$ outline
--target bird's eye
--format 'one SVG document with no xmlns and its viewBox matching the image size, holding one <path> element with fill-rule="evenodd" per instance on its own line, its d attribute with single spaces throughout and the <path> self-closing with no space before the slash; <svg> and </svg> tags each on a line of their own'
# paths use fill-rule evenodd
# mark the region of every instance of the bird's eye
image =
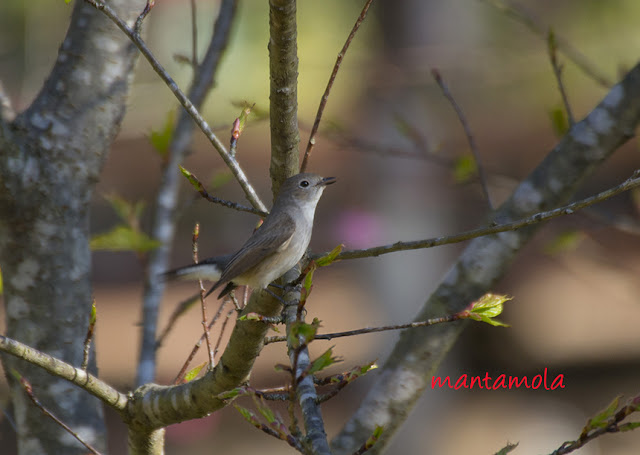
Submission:
<svg viewBox="0 0 640 455">
<path fill-rule="evenodd" d="M 300 182 L 299 185 L 301 188 L 305 188 L 309 186 L 309 181 L 305 180 L 304 180 Z"/>
</svg>

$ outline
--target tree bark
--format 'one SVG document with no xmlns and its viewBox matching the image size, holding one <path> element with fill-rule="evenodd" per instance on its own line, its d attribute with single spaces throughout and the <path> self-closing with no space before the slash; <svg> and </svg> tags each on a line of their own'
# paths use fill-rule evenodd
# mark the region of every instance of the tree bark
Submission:
<svg viewBox="0 0 640 455">
<path fill-rule="evenodd" d="M 74 7 L 68 32 L 60 48 L 57 61 L 42 89 L 29 108 L 14 119 L 0 119 L 0 261 L 4 280 L 4 296 L 9 336 L 75 365 L 80 365 L 92 298 L 90 279 L 89 204 L 101 167 L 122 120 L 137 52 L 127 38 L 100 12 L 80 1 Z M 78 433 L 81 438 L 102 452 L 106 447 L 102 409 L 99 401 L 71 384 L 13 357 L 3 356 L 2 360 L 9 379 L 17 427 L 19 452 L 26 454 L 54 453 L 79 454 L 87 452 L 76 440 L 32 405 L 10 372 L 15 369 L 33 385 L 34 394 L 54 414 Z M 115 0 L 110 3 L 126 19 L 136 18 L 144 3 Z M 89 368 L 96 370 L 94 360 Z"/>
</svg>

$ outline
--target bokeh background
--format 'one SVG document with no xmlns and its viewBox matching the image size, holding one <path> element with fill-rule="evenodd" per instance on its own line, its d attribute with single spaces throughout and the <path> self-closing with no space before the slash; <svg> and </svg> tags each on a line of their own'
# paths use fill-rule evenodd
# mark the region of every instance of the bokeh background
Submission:
<svg viewBox="0 0 640 455">
<path fill-rule="evenodd" d="M 330 99 L 309 170 L 337 177 L 339 183 L 327 189 L 318 209 L 312 247 L 318 253 L 341 243 L 356 248 L 451 234 L 484 224 L 489 209 L 476 180 L 457 179 L 454 161 L 470 153 L 461 125 L 430 73 L 437 67 L 466 115 L 478 146 L 494 203 L 499 204 L 559 141 L 551 116 L 562 106 L 545 39 L 488 2 L 476 0 L 376 0 L 343 64 Z M 631 192 L 583 213 L 549 223 L 524 250 L 494 291 L 514 296 L 501 318 L 511 329 L 471 324 L 441 369 L 440 375 L 483 374 L 533 377 L 547 368 L 550 375 L 564 374 L 564 390 L 428 390 L 388 453 L 493 453 L 509 442 L 519 442 L 518 455 L 549 453 L 564 441 L 577 438 L 587 419 L 605 407 L 617 394 L 634 395 L 640 391 L 640 268 L 638 232 L 638 200 Z M 315 289 L 308 304 L 309 316 L 321 318 L 325 332 L 410 321 L 465 245 L 450 246 L 339 263 L 316 274 Z M 261 114 L 268 110 L 268 2 L 244 0 L 214 89 L 203 112 L 225 142 L 242 102 L 256 103 L 255 113 L 240 140 L 239 160 L 264 200 L 269 200 L 269 127 Z M 130 201 L 151 201 L 158 184 L 161 160 L 148 141 L 151 131 L 160 129 L 178 102 L 141 58 L 123 126 L 103 170 L 94 201 L 91 229 L 97 234 L 110 230 L 119 220 L 103 196 L 115 194 Z M 638 61 L 640 2 L 633 0 L 520 0 L 527 18 L 567 41 L 613 82 Z M 95 252 L 93 259 L 95 294 L 98 307 L 97 351 L 101 377 L 126 391 L 133 385 L 138 349 L 143 267 L 134 253 Z M 66 2 L 3 0 L 0 4 L 0 78 L 19 111 L 29 105 L 52 67 L 72 9 Z M 300 122 L 303 145 L 335 59 L 364 2 L 299 0 Z M 294 453 L 282 442 L 270 438 L 244 422 L 234 409 L 226 409 L 208 418 L 173 426 L 167 433 L 167 453 Z M 200 256 L 228 253 L 240 246 L 258 220 L 200 200 L 185 181 L 183 212 L 173 254 L 175 267 L 190 262 L 192 225 L 201 223 Z M 145 24 L 149 46 L 184 89 L 189 84 L 190 68 L 174 57 L 191 53 L 190 2 L 183 0 L 159 1 Z M 159 383 L 171 382 L 200 333 L 199 312 L 195 309 L 180 321 L 160 352 Z M 335 372 L 386 357 L 398 334 L 384 333 L 331 341 L 345 361 L 331 370 Z M 587 196 L 623 181 L 640 165 L 637 141 L 630 141 L 586 182 L 578 196 Z M 574 115 L 579 121 L 608 91 L 561 54 L 564 78 Z M 330 436 L 336 433 L 360 402 L 376 372 L 349 387 L 323 408 Z M 201 134 L 196 132 L 193 150 L 184 166 L 205 181 L 225 171 L 222 161 Z M 640 449 L 640 432 L 601 437 L 581 450 L 582 454 L 636 454 Z M 276 386 L 287 379 L 272 366 L 286 360 L 283 346 L 270 345 L 261 356 L 253 376 L 253 386 Z M 219 2 L 198 0 L 197 24 L 200 52 L 205 50 Z M 11 413 L 4 377 L 0 381 L 2 454 L 15 451 L 15 437 L 7 418 Z M 178 302 L 196 290 L 196 284 L 171 284 L 164 300 L 163 322 Z M 117 418 L 109 413 L 111 453 L 126 453 L 126 433 Z M 240 188 L 232 181 L 215 190 L 217 196 L 243 202 Z M 320 353 L 330 345 L 317 341 L 313 350 Z M 558 237 L 569 232 L 568 241 L 558 244 Z"/>
</svg>

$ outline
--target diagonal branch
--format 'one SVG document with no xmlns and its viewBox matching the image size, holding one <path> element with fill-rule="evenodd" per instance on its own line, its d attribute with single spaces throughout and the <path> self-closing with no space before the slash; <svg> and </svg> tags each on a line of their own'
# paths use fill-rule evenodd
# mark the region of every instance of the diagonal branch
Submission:
<svg viewBox="0 0 640 455">
<path fill-rule="evenodd" d="M 119 392 L 111 386 L 80 368 L 77 368 L 61 360 L 30 347 L 10 338 L 0 335 L 0 351 L 10 354 L 42 369 L 53 375 L 66 380 L 76 385 L 99 399 L 120 413 L 126 408 L 127 398 L 125 394 Z"/>
<path fill-rule="evenodd" d="M 371 4 L 373 0 L 367 0 L 346 41 L 338 55 L 328 82 L 320 102 L 314 123 L 310 133 L 309 140 L 306 149 L 301 167 L 299 172 L 305 172 L 308 164 L 309 159 L 315 144 L 315 139 L 324 110 L 328 101 L 329 95 L 335 81 L 343 59 L 349 47 L 362 23 L 365 19 Z"/>
<path fill-rule="evenodd" d="M 266 211 L 266 207 L 262 203 L 237 161 L 229 154 L 224 145 L 213 132 L 208 124 L 200 114 L 192 102 L 182 91 L 168 73 L 157 60 L 141 37 L 131 28 L 107 5 L 97 0 L 84 0 L 89 4 L 101 11 L 111 19 L 136 46 L 147 60 L 155 71 L 162 79 L 207 138 L 219 153 L 225 163 L 229 167 L 244 191 L 247 198 L 256 209 Z M 206 89 L 206 84 L 197 86 L 199 90 Z"/>
</svg>

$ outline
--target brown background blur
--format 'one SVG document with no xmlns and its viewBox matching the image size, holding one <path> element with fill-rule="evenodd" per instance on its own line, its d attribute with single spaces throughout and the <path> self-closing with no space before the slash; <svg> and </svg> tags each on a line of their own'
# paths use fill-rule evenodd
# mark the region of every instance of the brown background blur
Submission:
<svg viewBox="0 0 640 455">
<path fill-rule="evenodd" d="M 425 148 L 451 160 L 469 152 L 461 126 L 429 72 L 437 67 L 463 109 L 473 130 L 495 203 L 500 203 L 557 143 L 549 113 L 562 105 L 546 51 L 546 42 L 496 9 L 478 0 L 377 0 L 346 57 L 328 106 L 309 170 L 339 178 L 320 201 L 311 247 L 318 253 L 341 243 L 357 248 L 451 234 L 483 224 L 487 211 L 478 183 L 456 184 L 451 167 L 424 156 Z M 524 250 L 494 291 L 515 296 L 502 314 L 510 329 L 472 323 L 440 370 L 440 375 L 483 374 L 533 377 L 548 367 L 550 375 L 564 374 L 564 390 L 428 390 L 388 453 L 494 453 L 508 441 L 520 443 L 517 455 L 549 453 L 566 440 L 576 439 L 586 421 L 620 393 L 628 397 L 640 391 L 640 290 L 639 237 L 611 227 L 624 216 L 637 226 L 637 206 L 627 193 L 590 211 L 552 222 Z M 309 316 L 321 318 L 325 332 L 409 321 L 447 271 L 463 244 L 334 264 L 316 274 L 315 289 L 308 304 Z M 141 58 L 123 127 L 106 164 L 93 202 L 92 229 L 95 234 L 110 230 L 118 219 L 102 195 L 115 194 L 133 201 L 151 201 L 158 182 L 160 161 L 147 140 L 152 129 L 158 129 L 178 103 Z M 614 81 L 638 61 L 640 3 L 636 0 L 521 0 L 531 15 L 566 39 Z M 98 308 L 97 351 L 101 377 L 127 391 L 133 384 L 138 351 L 142 269 L 134 253 L 98 253 L 93 256 L 95 292 Z M 19 111 L 31 102 L 55 60 L 72 8 L 64 2 L 4 0 L 0 1 L 0 77 Z M 232 122 L 241 110 L 232 103 L 246 101 L 268 110 L 267 1 L 245 0 L 214 90 L 203 112 L 225 142 Z M 304 145 L 331 68 L 363 2 L 299 0 L 300 111 L 301 137 Z M 264 435 L 242 420 L 232 408 L 208 418 L 169 428 L 167 453 L 294 453 L 287 445 Z M 257 219 L 197 199 L 185 181 L 183 194 L 184 208 L 173 254 L 175 267 L 190 262 L 191 228 L 201 222 L 200 257 L 231 252 L 249 235 Z M 190 4 L 185 0 L 158 1 L 145 26 L 150 47 L 184 89 L 191 71 L 173 59 L 174 54 L 190 54 Z M 240 141 L 238 158 L 265 201 L 270 199 L 268 180 L 269 143 L 267 122 L 252 118 Z M 200 333 L 197 309 L 179 323 L 160 353 L 158 383 L 171 382 Z M 331 341 L 345 361 L 331 371 L 335 372 L 376 359 L 383 362 L 398 334 L 388 333 Z M 622 148 L 586 182 L 578 196 L 588 196 L 625 180 L 640 164 L 636 140 Z M 563 57 L 564 78 L 576 120 L 584 117 L 607 92 Z M 323 406 L 329 433 L 335 435 L 367 391 L 375 371 Z M 184 166 L 205 181 L 224 168 L 220 158 L 197 131 L 192 153 Z M 601 437 L 578 453 L 634 454 L 640 452 L 640 432 Z M 273 364 L 286 361 L 283 345 L 267 347 L 253 375 L 253 386 L 280 385 L 287 377 L 273 371 Z M 205 49 L 218 5 L 216 1 L 198 1 L 199 50 Z M 165 300 L 161 327 L 178 301 L 196 291 L 195 284 L 170 284 Z M 547 247 L 560 233 L 580 228 L 582 240 L 572 249 L 549 255 Z M 111 454 L 125 453 L 126 436 L 116 417 L 109 413 Z M 5 417 L 0 415 L 2 453 L 12 453 L 15 437 Z M 218 196 L 244 203 L 239 187 L 231 181 L 216 192 Z M 1 407 L 11 413 L 3 376 L 0 380 Z M 322 352 L 329 344 L 316 342 L 314 352 Z"/>
</svg>

